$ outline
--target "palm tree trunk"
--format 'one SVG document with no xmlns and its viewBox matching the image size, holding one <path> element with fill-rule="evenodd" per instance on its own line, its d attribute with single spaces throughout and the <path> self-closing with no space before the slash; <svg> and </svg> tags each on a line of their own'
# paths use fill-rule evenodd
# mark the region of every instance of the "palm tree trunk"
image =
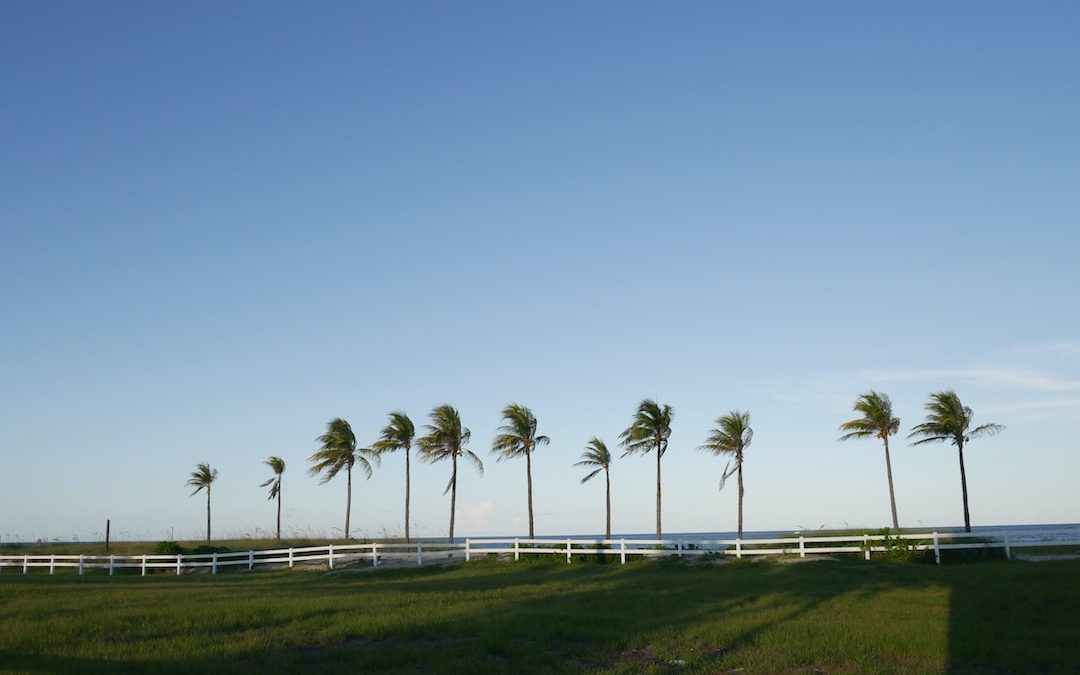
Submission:
<svg viewBox="0 0 1080 675">
<path fill-rule="evenodd" d="M 456 484 L 457 462 L 457 456 L 455 453 L 452 457 L 451 495 L 451 504 L 449 530 L 449 542 L 453 544 L 454 536 L 455 512 L 456 500 Z"/>
<path fill-rule="evenodd" d="M 410 453 L 410 449 L 407 445 L 405 448 L 405 466 L 406 470 L 405 483 L 405 539 L 406 543 L 410 543 Z"/>
<path fill-rule="evenodd" d="M 528 508 L 529 530 L 529 538 L 532 539 L 535 537 L 534 528 L 533 496 L 533 491 L 531 473 L 531 453 L 526 449 L 527 469 L 527 492 Z"/>
<path fill-rule="evenodd" d="M 606 491 L 606 539 L 610 540 L 611 536 L 611 500 L 610 481 L 610 477 L 607 469 L 605 469 Z"/>
<path fill-rule="evenodd" d="M 206 485 L 206 542 L 210 544 L 210 486 Z M 964 509 L 967 509 L 967 505 L 964 505 Z"/>
<path fill-rule="evenodd" d="M 971 528 L 968 501 L 968 495 L 966 481 L 966 475 L 963 457 L 963 443 L 961 440 L 958 444 L 959 461 L 962 489 L 963 507 L 965 532 L 971 533 Z"/>
<path fill-rule="evenodd" d="M 352 491 L 351 470 L 351 465 L 347 469 L 347 501 L 344 536 L 345 540 L 349 540 L 350 521 L 351 509 L 351 495 Z"/>
<path fill-rule="evenodd" d="M 282 496 L 281 492 L 282 488 L 279 476 L 277 503 L 276 535 L 277 540 L 280 542 L 281 538 L 281 508 Z"/>
<path fill-rule="evenodd" d="M 657 445 L 657 479 L 656 510 L 656 539 L 662 539 L 661 510 L 661 446 Z"/>
<path fill-rule="evenodd" d="M 738 507 L 737 538 L 742 540 L 743 534 L 743 505 L 744 493 L 743 470 L 742 454 L 737 455 L 738 471 Z"/>
<path fill-rule="evenodd" d="M 893 475 L 891 465 L 891 461 L 889 445 L 887 436 L 884 440 L 885 453 L 890 501 L 892 520 L 894 530 L 899 531 L 898 519 L 894 492 Z"/>
</svg>

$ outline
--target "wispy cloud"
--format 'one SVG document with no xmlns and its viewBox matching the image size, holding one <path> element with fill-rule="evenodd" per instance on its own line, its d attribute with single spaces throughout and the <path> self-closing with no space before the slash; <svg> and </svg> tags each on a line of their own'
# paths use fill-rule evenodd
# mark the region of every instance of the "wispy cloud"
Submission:
<svg viewBox="0 0 1080 675">
<path fill-rule="evenodd" d="M 951 369 L 889 370 L 864 371 L 863 376 L 871 382 L 887 382 L 929 380 L 938 380 L 961 381 L 972 384 L 991 385 L 1005 385 L 1011 387 L 1042 391 L 1080 391 L 1080 380 L 1062 379 L 1029 370 L 1023 370 L 999 368 L 978 368 L 976 369 Z"/>
</svg>

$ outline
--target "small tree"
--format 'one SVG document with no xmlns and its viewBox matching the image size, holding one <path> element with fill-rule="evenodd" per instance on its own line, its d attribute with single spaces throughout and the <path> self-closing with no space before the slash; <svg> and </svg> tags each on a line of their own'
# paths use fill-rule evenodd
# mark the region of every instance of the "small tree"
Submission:
<svg viewBox="0 0 1080 675">
<path fill-rule="evenodd" d="M 631 454 L 646 454 L 651 451 L 656 450 L 656 539 L 662 539 L 661 496 L 661 460 L 667 449 L 673 415 L 673 410 L 670 405 L 662 405 L 653 400 L 643 400 L 639 405 L 631 425 L 620 436 L 621 440 L 620 445 L 625 448 L 624 456 Z"/>
<path fill-rule="evenodd" d="M 882 440 L 884 446 L 893 530 L 899 530 L 889 444 L 889 436 L 897 434 L 901 420 L 893 415 L 891 400 L 888 396 L 872 390 L 860 396 L 854 405 L 854 410 L 863 416 L 844 423 L 840 427 L 840 431 L 845 433 L 840 437 L 841 441 L 865 438 L 877 438 Z"/>
<path fill-rule="evenodd" d="M 925 406 L 927 413 L 926 421 L 913 429 L 907 438 L 920 438 L 911 445 L 918 445 L 935 442 L 948 442 L 956 446 L 958 450 L 961 482 L 965 531 L 971 532 L 967 485 L 963 451 L 964 445 L 972 439 L 995 434 L 1005 429 L 1003 425 L 991 423 L 984 424 L 969 430 L 973 415 L 971 408 L 964 406 L 955 392 L 949 390 L 930 394 L 930 399 Z"/>
<path fill-rule="evenodd" d="M 726 479 L 737 472 L 738 486 L 738 523 L 737 538 L 743 538 L 743 509 L 744 493 L 743 470 L 744 454 L 753 437 L 753 429 L 749 426 L 750 416 L 749 412 L 735 410 L 715 420 L 717 426 L 712 430 L 705 444 L 699 448 L 717 454 L 729 454 L 734 456 L 735 466 L 730 471 L 726 465 L 720 481 L 720 490 L 724 487 Z"/>
<path fill-rule="evenodd" d="M 273 471 L 274 476 L 262 483 L 260 487 L 270 487 L 268 499 L 277 501 L 276 532 L 276 537 L 279 542 L 281 539 L 281 504 L 282 480 L 285 469 L 285 462 L 279 457 L 275 456 L 271 456 L 263 462 Z"/>
<path fill-rule="evenodd" d="M 594 437 L 583 451 L 581 460 L 575 463 L 574 466 L 581 466 L 594 469 L 580 480 L 582 485 L 603 471 L 605 476 L 606 492 L 606 516 L 605 539 L 611 539 L 611 501 L 610 478 L 610 464 L 612 460 L 611 454 L 603 441 Z"/>
<path fill-rule="evenodd" d="M 390 422 L 382 429 L 380 439 L 372 445 L 372 449 L 380 455 L 385 452 L 403 450 L 405 457 L 405 541 L 410 542 L 410 451 L 415 435 L 415 427 L 410 418 L 403 412 L 393 412 L 389 414 Z"/>
<path fill-rule="evenodd" d="M 357 447 L 356 439 L 349 423 L 341 418 L 335 418 L 328 423 L 327 432 L 316 439 L 323 445 L 309 459 L 313 464 L 309 471 L 311 476 L 321 476 L 319 484 L 324 484 L 333 479 L 343 468 L 347 472 L 347 496 L 344 537 L 349 540 L 352 486 L 352 470 L 354 465 L 358 465 L 368 480 L 372 474 L 372 465 L 368 458 L 377 461 L 377 456 L 370 449 Z"/>
<path fill-rule="evenodd" d="M 449 532 L 449 541 L 453 543 L 456 508 L 457 476 L 458 457 L 464 456 L 474 463 L 480 474 L 483 475 L 483 463 L 477 455 L 466 448 L 471 436 L 470 430 L 462 425 L 458 411 L 450 405 L 442 405 L 433 409 L 430 414 L 432 423 L 426 426 L 428 433 L 417 441 L 423 458 L 428 462 L 434 462 L 450 459 L 452 464 L 451 477 L 443 494 L 450 492 L 451 498 Z"/>
<path fill-rule="evenodd" d="M 212 483 L 218 478 L 218 471 L 210 467 L 209 463 L 199 463 L 187 482 L 186 486 L 196 488 L 191 494 L 191 497 L 205 489 L 207 500 L 207 542 L 211 541 L 211 489 Z"/>
<path fill-rule="evenodd" d="M 526 460 L 527 476 L 528 534 L 530 539 L 535 537 L 533 503 L 533 486 L 531 470 L 531 454 L 537 447 L 548 444 L 550 440 L 547 436 L 537 435 L 537 420 L 529 408 L 518 404 L 508 404 L 502 412 L 504 424 L 498 428 L 498 433 L 492 443 L 492 452 L 497 454 L 497 461 L 510 458 L 524 456 Z"/>
</svg>

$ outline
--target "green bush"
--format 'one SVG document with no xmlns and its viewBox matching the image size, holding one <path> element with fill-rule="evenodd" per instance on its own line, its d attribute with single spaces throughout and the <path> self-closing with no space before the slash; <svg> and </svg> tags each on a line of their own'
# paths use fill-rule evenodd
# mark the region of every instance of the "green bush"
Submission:
<svg viewBox="0 0 1080 675">
<path fill-rule="evenodd" d="M 156 544 L 152 552 L 153 554 L 160 555 L 167 555 L 186 554 L 188 551 L 178 543 L 174 541 L 161 541 Z"/>
</svg>

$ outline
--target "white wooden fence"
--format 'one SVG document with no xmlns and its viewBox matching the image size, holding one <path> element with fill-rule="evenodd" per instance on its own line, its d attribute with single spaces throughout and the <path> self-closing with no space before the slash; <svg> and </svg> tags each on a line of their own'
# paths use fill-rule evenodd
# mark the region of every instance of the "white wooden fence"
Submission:
<svg viewBox="0 0 1080 675">
<path fill-rule="evenodd" d="M 255 551 L 202 554 L 90 555 L 30 554 L 0 556 L 0 573 L 6 568 L 28 574 L 32 568 L 47 568 L 52 575 L 59 568 L 75 568 L 80 575 L 91 569 L 105 569 L 111 575 L 118 570 L 139 570 L 144 577 L 149 571 L 162 570 L 177 574 L 200 570 L 215 574 L 221 569 L 236 568 L 249 570 L 302 565 L 324 565 L 331 569 L 345 565 L 360 563 L 378 566 L 387 560 L 422 566 L 426 559 L 469 561 L 473 558 L 497 555 L 516 560 L 529 555 L 560 555 L 570 564 L 574 556 L 617 556 L 624 565 L 629 558 L 685 557 L 715 555 L 736 557 L 789 555 L 802 557 L 841 553 L 862 554 L 865 560 L 871 560 L 872 554 L 896 550 L 887 544 L 899 540 L 912 550 L 933 551 L 936 563 L 940 564 L 943 551 L 973 549 L 1002 549 L 1009 560 L 1017 548 L 1080 547 L 1080 541 L 1029 540 L 1012 542 L 1007 531 L 1000 539 L 988 540 L 987 534 L 933 533 L 884 535 L 877 534 L 759 539 L 676 540 L 549 538 L 466 539 L 463 543 L 386 543 L 334 544 Z"/>
</svg>

